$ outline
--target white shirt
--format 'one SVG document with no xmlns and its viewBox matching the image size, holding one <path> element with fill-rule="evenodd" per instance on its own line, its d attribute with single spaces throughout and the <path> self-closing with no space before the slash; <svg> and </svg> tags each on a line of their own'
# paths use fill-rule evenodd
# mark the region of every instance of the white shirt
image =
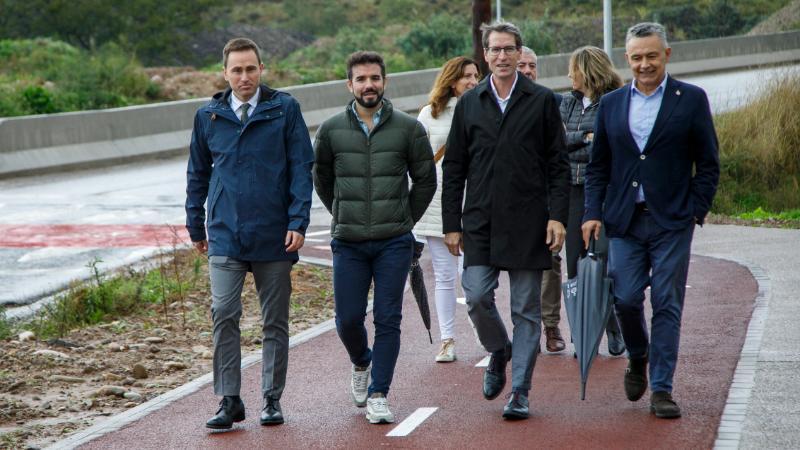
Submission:
<svg viewBox="0 0 800 450">
<path fill-rule="evenodd" d="M 241 108 L 244 103 L 239 100 L 234 93 L 231 93 L 230 98 L 230 104 L 231 108 L 239 119 L 240 121 L 242 117 L 242 108 Z M 260 98 L 260 87 L 258 87 L 254 95 L 245 103 L 251 104 L 248 113 L 248 117 L 252 116 L 252 113 L 255 109 L 258 103 L 258 99 Z"/>
<path fill-rule="evenodd" d="M 507 97 L 501 98 L 498 94 L 497 90 L 494 83 L 494 75 L 492 74 L 490 78 L 490 85 L 492 90 L 494 94 L 499 107 L 500 107 L 502 113 L 505 113 L 505 110 L 512 95 L 516 85 L 518 78 L 518 73 L 515 72 L 515 76 L 514 81 Z"/>
</svg>

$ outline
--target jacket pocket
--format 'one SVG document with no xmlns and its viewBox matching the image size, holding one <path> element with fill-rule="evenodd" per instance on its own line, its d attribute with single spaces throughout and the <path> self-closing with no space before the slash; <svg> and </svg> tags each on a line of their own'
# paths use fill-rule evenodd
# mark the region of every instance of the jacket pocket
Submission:
<svg viewBox="0 0 800 450">
<path fill-rule="evenodd" d="M 212 183 L 213 187 L 211 196 L 209 197 L 208 208 L 208 224 L 212 223 L 215 215 L 215 208 L 218 200 L 221 194 L 223 188 L 222 183 L 218 178 L 215 178 Z"/>
</svg>

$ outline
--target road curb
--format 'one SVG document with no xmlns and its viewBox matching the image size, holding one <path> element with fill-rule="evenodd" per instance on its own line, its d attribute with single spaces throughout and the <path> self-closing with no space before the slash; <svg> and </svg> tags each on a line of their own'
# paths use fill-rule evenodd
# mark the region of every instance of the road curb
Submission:
<svg viewBox="0 0 800 450">
<path fill-rule="evenodd" d="M 739 448 L 751 393 L 755 384 L 755 377 L 762 340 L 769 312 L 769 301 L 771 297 L 771 279 L 765 270 L 752 262 L 713 254 L 702 254 L 701 256 L 730 261 L 747 268 L 756 281 L 758 287 L 758 291 L 746 333 L 744 342 L 724 407 L 713 448 L 718 450 Z"/>
</svg>

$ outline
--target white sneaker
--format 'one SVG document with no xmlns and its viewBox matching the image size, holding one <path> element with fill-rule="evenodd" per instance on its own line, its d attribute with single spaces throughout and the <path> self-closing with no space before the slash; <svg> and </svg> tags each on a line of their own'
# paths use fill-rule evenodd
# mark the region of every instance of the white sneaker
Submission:
<svg viewBox="0 0 800 450">
<path fill-rule="evenodd" d="M 453 338 L 449 338 L 442 341 L 441 347 L 439 352 L 435 357 L 436 362 L 452 362 L 456 360 L 455 347 L 455 343 Z"/>
<path fill-rule="evenodd" d="M 357 370 L 355 365 L 352 366 L 351 377 L 351 387 L 350 391 L 351 397 L 357 407 L 363 407 L 367 405 L 368 389 L 371 366 L 371 364 L 364 370 Z"/>
<path fill-rule="evenodd" d="M 387 398 L 378 393 L 379 396 L 370 397 L 367 401 L 367 408 L 366 417 L 371 424 L 388 423 L 394 423 L 394 415 L 389 411 Z"/>
</svg>

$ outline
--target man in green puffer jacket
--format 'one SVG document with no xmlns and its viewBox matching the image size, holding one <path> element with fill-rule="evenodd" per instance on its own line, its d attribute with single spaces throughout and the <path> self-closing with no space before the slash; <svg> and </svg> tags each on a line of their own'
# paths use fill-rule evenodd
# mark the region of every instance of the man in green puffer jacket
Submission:
<svg viewBox="0 0 800 450">
<path fill-rule="evenodd" d="M 351 396 L 358 407 L 367 406 L 366 418 L 372 423 L 390 423 L 394 421 L 386 400 L 399 351 L 403 291 L 412 256 L 414 238 L 410 230 L 423 214 L 436 191 L 436 175 L 432 151 L 424 127 L 412 117 L 400 111 L 393 111 L 392 104 L 383 96 L 386 79 L 383 59 L 375 52 L 355 52 L 347 60 L 347 86 L 354 98 L 344 111 L 328 119 L 318 130 L 315 141 L 314 185 L 320 198 L 333 217 L 331 226 L 334 278 L 334 293 L 337 331 L 352 361 Z M 374 349 L 369 349 L 365 322 L 369 286 L 374 282 Z"/>
</svg>

